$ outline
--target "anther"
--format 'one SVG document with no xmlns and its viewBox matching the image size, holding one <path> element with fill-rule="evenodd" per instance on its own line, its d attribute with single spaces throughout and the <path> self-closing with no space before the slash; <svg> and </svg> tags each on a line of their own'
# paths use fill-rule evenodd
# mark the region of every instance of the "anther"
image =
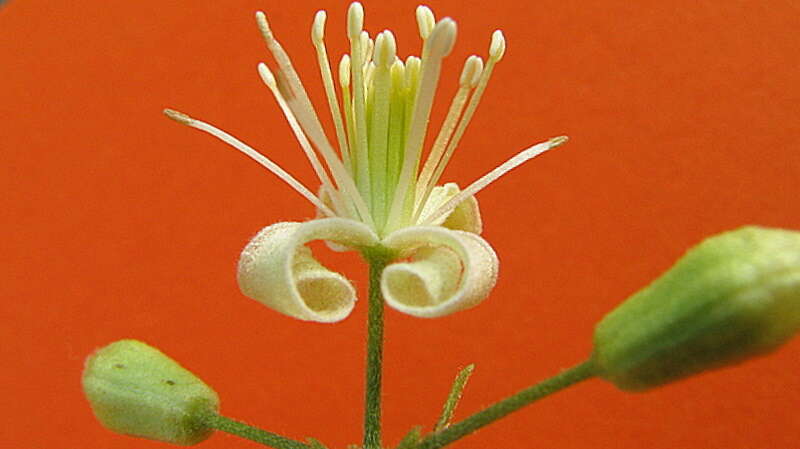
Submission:
<svg viewBox="0 0 800 449">
<path fill-rule="evenodd" d="M 455 43 L 457 32 L 456 22 L 449 18 L 444 18 L 435 25 L 429 36 L 428 41 L 430 46 L 431 56 L 442 58 L 449 55 Z"/>
<path fill-rule="evenodd" d="M 502 32 L 499 30 L 495 30 L 492 35 L 489 52 L 490 58 L 496 62 L 500 60 L 503 56 L 505 52 L 506 48 L 506 42 Z"/>
<path fill-rule="evenodd" d="M 460 86 L 465 87 L 474 88 L 477 84 L 480 78 L 483 68 L 483 60 L 479 57 L 475 55 L 470 55 L 467 59 L 464 65 L 460 79 Z"/>
<path fill-rule="evenodd" d="M 265 63 L 262 62 L 258 64 L 258 72 L 261 78 L 265 85 L 267 85 L 271 89 L 277 88 L 276 80 L 274 76 Z"/>
<path fill-rule="evenodd" d="M 396 41 L 391 31 L 387 30 L 381 33 L 376 37 L 374 54 L 373 58 L 377 66 L 390 67 L 393 63 L 396 57 Z"/>
<path fill-rule="evenodd" d="M 436 22 L 435 21 L 435 17 L 431 9 L 423 5 L 419 5 L 416 10 L 416 17 L 421 38 L 425 40 L 428 38 L 432 31 Z"/>
<path fill-rule="evenodd" d="M 348 37 L 351 41 L 358 38 L 363 28 L 364 20 L 364 13 L 363 6 L 358 2 L 353 2 L 350 6 L 348 12 L 347 23 Z"/>
<path fill-rule="evenodd" d="M 316 13 L 313 23 L 312 28 L 312 40 L 315 46 L 321 45 L 324 37 L 324 32 L 326 20 L 326 12 L 323 10 L 321 10 Z"/>
<path fill-rule="evenodd" d="M 340 60 L 339 69 L 339 80 L 341 88 L 347 88 L 350 84 L 350 57 L 348 54 L 344 54 Z"/>
<path fill-rule="evenodd" d="M 189 116 L 181 112 L 170 109 L 164 109 L 163 112 L 167 117 L 181 124 L 186 125 L 191 125 L 193 119 Z"/>
</svg>

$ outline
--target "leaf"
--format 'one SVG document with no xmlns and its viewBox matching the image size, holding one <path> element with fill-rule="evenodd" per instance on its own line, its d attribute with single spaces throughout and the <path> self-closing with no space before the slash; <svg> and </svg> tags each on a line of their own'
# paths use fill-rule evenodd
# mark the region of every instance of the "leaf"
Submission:
<svg viewBox="0 0 800 449">
<path fill-rule="evenodd" d="M 451 390 L 445 403 L 439 420 L 434 428 L 434 433 L 444 429 L 449 425 L 467 382 L 475 367 L 475 364 L 470 364 L 461 370 L 456 377 L 452 386 Z"/>
<path fill-rule="evenodd" d="M 311 437 L 307 437 L 308 446 L 312 449 L 327 449 L 327 447 L 322 443 L 318 440 L 315 439 Z"/>
<path fill-rule="evenodd" d="M 421 436 L 421 426 L 415 426 L 405 435 L 398 445 L 396 449 L 411 449 L 415 448 L 418 444 L 420 440 Z"/>
</svg>

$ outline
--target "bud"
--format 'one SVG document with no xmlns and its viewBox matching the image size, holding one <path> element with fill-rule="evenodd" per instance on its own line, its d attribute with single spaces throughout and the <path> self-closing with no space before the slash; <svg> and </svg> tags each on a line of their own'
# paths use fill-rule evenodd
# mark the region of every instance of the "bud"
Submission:
<svg viewBox="0 0 800 449">
<path fill-rule="evenodd" d="M 751 357 L 769 352 L 790 339 L 800 328 L 800 232 L 752 227 L 745 227 L 709 238 L 691 250 L 668 271 L 649 286 L 635 294 L 609 314 L 596 327 L 594 337 L 595 347 L 593 357 L 599 376 L 613 383 L 622 390 L 642 390 L 669 382 L 706 370 L 736 363 Z"/>
<path fill-rule="evenodd" d="M 203 382 L 157 349 L 135 340 L 121 340 L 100 349 L 87 358 L 82 378 L 84 392 L 96 417 L 106 428 L 120 433 L 183 445 L 191 445 L 201 442 L 210 436 L 213 430 L 206 425 L 206 417 L 217 412 L 219 405 L 218 395 Z"/>
</svg>

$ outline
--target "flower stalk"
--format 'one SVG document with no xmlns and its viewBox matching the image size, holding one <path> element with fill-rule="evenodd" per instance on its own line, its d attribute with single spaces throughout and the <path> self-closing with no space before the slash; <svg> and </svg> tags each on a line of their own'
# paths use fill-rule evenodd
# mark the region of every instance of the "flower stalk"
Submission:
<svg viewBox="0 0 800 449">
<path fill-rule="evenodd" d="M 366 363 L 365 381 L 364 444 L 364 449 L 381 449 L 381 406 L 382 384 L 383 337 L 384 321 L 384 301 L 380 287 L 381 277 L 385 268 L 392 257 L 391 252 L 381 247 L 377 247 L 364 251 L 364 257 L 369 265 L 369 286 Z"/>
<path fill-rule="evenodd" d="M 206 417 L 206 424 L 211 428 L 224 432 L 277 449 L 309 449 L 310 446 L 301 442 L 246 424 L 218 414 L 214 414 Z"/>
</svg>

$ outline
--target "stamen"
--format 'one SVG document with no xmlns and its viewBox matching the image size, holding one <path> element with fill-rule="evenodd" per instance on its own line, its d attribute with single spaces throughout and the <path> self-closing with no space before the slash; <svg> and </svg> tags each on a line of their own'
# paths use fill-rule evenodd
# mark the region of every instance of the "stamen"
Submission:
<svg viewBox="0 0 800 449">
<path fill-rule="evenodd" d="M 341 192 L 336 189 L 327 173 L 318 158 L 288 105 L 278 89 L 274 76 L 263 62 L 258 64 L 258 72 L 265 85 L 270 89 L 284 114 L 296 138 L 300 144 L 318 178 L 322 184 L 329 193 L 335 209 L 346 215 L 350 215 L 348 210 L 345 206 L 341 196 Z"/>
<path fill-rule="evenodd" d="M 342 91 L 342 98 L 348 142 L 355 153 L 355 145 L 353 107 L 350 90 L 350 58 L 348 54 L 344 54 L 340 60 L 339 69 L 339 80 Z M 357 157 L 352 155 L 349 169 L 354 178 L 357 171 Z"/>
<path fill-rule="evenodd" d="M 287 172 L 272 161 L 258 152 L 234 137 L 222 131 L 207 123 L 194 119 L 183 113 L 169 109 L 165 109 L 164 114 L 177 122 L 205 132 L 215 137 L 232 146 L 260 164 L 277 176 L 305 198 L 326 215 L 332 217 L 337 215 L 315 195 Z"/>
<path fill-rule="evenodd" d="M 418 179 L 416 197 L 416 210 L 413 222 L 417 219 L 433 187 L 429 182 L 434 173 L 435 168 L 440 164 L 441 158 L 462 112 L 470 91 L 475 85 L 483 69 L 483 60 L 477 56 L 473 55 L 466 59 L 460 78 L 460 87 L 452 101 L 449 111 Z"/>
<path fill-rule="evenodd" d="M 405 76 L 406 96 L 407 100 L 405 116 L 405 130 L 404 134 L 408 134 L 409 129 L 411 122 L 411 118 L 413 114 L 416 98 L 416 94 L 418 90 L 421 70 L 421 58 L 414 56 L 410 56 L 406 59 L 405 66 Z"/>
<path fill-rule="evenodd" d="M 366 97 L 363 68 L 365 61 L 365 50 L 362 38 L 362 33 L 364 18 L 363 8 L 360 3 L 355 2 L 350 5 L 348 12 L 348 35 L 351 45 L 351 66 L 353 94 L 354 138 L 351 142 L 356 168 L 355 182 L 362 197 L 367 201 L 371 197 L 370 186 L 366 116 Z"/>
<path fill-rule="evenodd" d="M 326 12 L 321 10 L 316 13 L 312 28 L 312 38 L 316 51 L 326 95 L 333 120 L 342 159 L 345 167 L 349 170 L 352 166 L 350 162 L 350 157 L 339 105 L 333 83 L 333 78 L 325 44 L 324 43 L 324 31 L 326 19 Z"/>
<path fill-rule="evenodd" d="M 412 211 L 406 210 L 407 194 L 414 191 L 415 187 L 413 183 L 415 179 L 434 96 L 440 73 L 442 59 L 450 53 L 454 44 L 456 36 L 456 24 L 452 19 L 446 18 L 436 24 L 429 37 L 425 42 L 425 49 L 428 56 L 422 63 L 422 71 L 404 152 L 404 161 L 399 180 L 399 184 L 394 197 L 388 223 L 395 225 L 403 225 L 399 222 L 402 216 L 403 221 L 410 217 Z M 412 198 L 409 206 L 413 209 L 414 203 Z M 387 229 L 391 232 L 395 229 Z"/>
<path fill-rule="evenodd" d="M 373 225 L 366 204 L 356 188 L 352 180 L 339 159 L 327 138 L 306 92 L 287 54 L 278 41 L 274 38 L 264 13 L 258 10 L 256 17 L 259 28 L 269 49 L 275 58 L 280 68 L 279 76 L 276 81 L 285 101 L 296 117 L 299 123 L 311 141 L 321 153 L 337 184 L 346 194 L 348 198 L 352 199 L 360 217 L 371 226 Z"/>
<path fill-rule="evenodd" d="M 371 204 L 373 217 L 380 230 L 386 221 L 387 209 L 385 193 L 387 185 L 387 156 L 390 104 L 392 88 L 391 67 L 396 57 L 396 43 L 393 34 L 387 30 L 378 35 L 375 42 L 374 63 L 371 63 L 370 77 L 367 83 L 371 88 L 370 96 L 372 100 L 370 115 L 369 156 L 372 195 Z"/>
<path fill-rule="evenodd" d="M 369 35 L 368 31 L 362 31 L 360 37 L 362 45 L 361 49 L 365 49 L 364 54 L 364 70 L 366 71 L 370 62 L 372 61 L 375 44 L 375 42 Z"/>
<path fill-rule="evenodd" d="M 452 156 L 476 110 L 482 96 L 487 86 L 495 65 L 502 57 L 505 51 L 505 40 L 501 31 L 497 29 L 493 34 L 491 40 L 488 61 L 481 73 L 480 78 L 473 92 L 466 109 L 457 127 L 453 137 L 449 143 L 444 156 L 441 162 L 437 167 L 430 184 L 435 185 L 437 184 L 447 164 Z"/>
<path fill-rule="evenodd" d="M 456 195 L 436 210 L 420 220 L 420 225 L 430 224 L 450 212 L 463 201 L 469 197 L 474 195 L 481 190 L 511 170 L 533 158 L 551 149 L 561 145 L 569 139 L 565 136 L 561 136 L 536 145 L 522 151 L 474 182 Z"/>
<path fill-rule="evenodd" d="M 391 204 L 401 170 L 403 158 L 403 148 L 405 144 L 406 133 L 405 118 L 405 110 L 409 106 L 410 101 L 405 84 L 405 67 L 402 61 L 396 59 L 391 68 L 391 95 L 388 142 L 387 159 L 387 187 L 384 200 L 387 207 Z"/>
</svg>

